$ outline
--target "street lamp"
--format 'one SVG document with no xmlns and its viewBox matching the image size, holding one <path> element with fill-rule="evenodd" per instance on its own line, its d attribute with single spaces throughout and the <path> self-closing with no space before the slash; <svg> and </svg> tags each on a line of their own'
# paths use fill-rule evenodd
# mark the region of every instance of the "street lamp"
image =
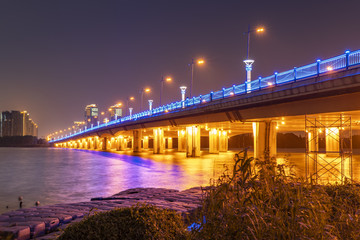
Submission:
<svg viewBox="0 0 360 240">
<path fill-rule="evenodd" d="M 129 110 L 130 120 L 132 118 L 132 114 L 133 108 L 129 108 Z"/>
<path fill-rule="evenodd" d="M 172 78 L 170 77 L 166 77 L 165 79 L 163 76 L 160 82 L 161 84 L 160 95 L 160 99 L 159 106 L 163 105 L 162 104 L 162 96 L 164 84 L 164 82 L 171 82 L 172 80 Z"/>
<path fill-rule="evenodd" d="M 261 33 L 265 31 L 266 30 L 262 27 L 261 27 L 254 29 L 250 29 L 250 25 L 248 25 L 248 31 L 243 33 L 246 34 L 247 34 L 247 52 L 246 59 L 244 60 L 246 72 L 247 74 L 246 81 L 248 92 L 250 92 L 251 88 L 250 81 L 251 83 L 251 77 L 252 65 L 254 62 L 254 60 L 250 59 L 249 58 L 250 39 L 250 35 L 252 32 Z"/>
<path fill-rule="evenodd" d="M 193 58 L 191 62 L 189 65 L 191 68 L 191 75 L 190 90 L 190 99 L 192 96 L 193 91 L 193 87 L 194 71 L 194 67 L 195 63 L 199 65 L 201 65 L 205 63 L 206 62 L 202 59 L 199 59 L 195 62 Z"/>
<path fill-rule="evenodd" d="M 152 108 L 153 100 L 148 100 L 149 106 L 149 111 L 152 111 Z"/>
<path fill-rule="evenodd" d="M 186 86 L 182 86 L 180 87 L 182 98 L 182 106 L 184 109 L 185 105 L 185 96 L 187 87 Z"/>
<path fill-rule="evenodd" d="M 126 114 L 127 116 L 127 112 L 129 107 L 129 103 L 130 101 L 134 101 L 135 99 L 135 98 L 131 96 L 127 98 L 126 101 Z"/>
<path fill-rule="evenodd" d="M 150 88 L 146 88 L 144 89 L 145 88 L 141 89 L 140 94 L 141 92 L 141 96 L 140 109 L 140 113 L 142 111 L 143 97 L 144 93 L 149 93 L 151 91 Z"/>
</svg>

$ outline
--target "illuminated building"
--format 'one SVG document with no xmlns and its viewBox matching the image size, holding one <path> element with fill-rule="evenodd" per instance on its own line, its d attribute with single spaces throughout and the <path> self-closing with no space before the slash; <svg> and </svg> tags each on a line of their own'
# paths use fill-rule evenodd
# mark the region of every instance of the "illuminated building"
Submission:
<svg viewBox="0 0 360 240">
<path fill-rule="evenodd" d="M 90 128 L 92 125 L 95 126 L 98 124 L 98 115 L 99 117 L 98 106 L 97 108 L 96 104 L 89 104 L 91 105 L 87 105 L 85 109 L 85 122 L 87 127 Z"/>
<path fill-rule="evenodd" d="M 25 111 L 21 112 L 19 111 L 6 111 L 2 112 L 0 120 L 1 120 L 1 125 L 0 123 L 1 129 L 1 135 L 2 137 L 9 136 L 33 136 L 37 137 L 38 133 L 38 126 L 30 119 L 29 115 L 30 114 Z"/>
<path fill-rule="evenodd" d="M 114 105 L 109 108 L 110 118 L 111 122 L 112 120 L 116 120 L 121 117 L 122 117 L 122 107 L 121 109 L 122 104 L 120 103 L 115 105 Z"/>
<path fill-rule="evenodd" d="M 84 128 L 82 127 L 86 125 L 86 122 L 84 121 L 74 121 L 74 127 L 73 127 L 75 131 L 79 131 L 79 130 Z"/>
</svg>

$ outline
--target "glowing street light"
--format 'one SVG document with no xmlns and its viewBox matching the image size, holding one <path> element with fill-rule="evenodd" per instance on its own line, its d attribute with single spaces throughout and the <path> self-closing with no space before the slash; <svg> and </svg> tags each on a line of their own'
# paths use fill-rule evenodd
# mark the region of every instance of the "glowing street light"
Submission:
<svg viewBox="0 0 360 240">
<path fill-rule="evenodd" d="M 192 59 L 191 63 L 189 65 L 191 68 L 191 75 L 190 90 L 190 98 L 192 97 L 193 89 L 194 72 L 194 66 L 196 62 L 196 64 L 201 65 L 205 63 L 206 62 L 202 59 L 195 60 L 197 61 L 195 62 L 194 59 Z"/>
<path fill-rule="evenodd" d="M 127 114 L 127 113 L 129 106 L 130 101 L 134 101 L 136 99 L 132 96 L 131 96 L 127 98 L 126 101 L 126 116 Z"/>
<path fill-rule="evenodd" d="M 152 111 L 152 108 L 153 100 L 148 100 L 149 106 L 149 111 Z"/>
<path fill-rule="evenodd" d="M 129 108 L 129 110 L 130 120 L 132 118 L 132 114 L 133 108 Z"/>
<path fill-rule="evenodd" d="M 182 86 L 180 87 L 182 98 L 182 106 L 184 109 L 185 105 L 185 96 L 187 87 L 186 86 Z"/>
<path fill-rule="evenodd" d="M 247 75 L 246 80 L 248 92 L 250 92 L 251 88 L 250 81 L 251 83 L 251 77 L 252 65 L 254 62 L 254 60 L 250 59 L 249 58 L 250 39 L 250 35 L 252 32 L 261 33 L 262 33 L 266 30 L 262 27 L 261 27 L 254 29 L 250 29 L 250 25 L 248 25 L 248 31 L 243 33 L 246 34 L 247 34 L 247 53 L 246 58 L 244 61 Z"/>
<path fill-rule="evenodd" d="M 140 94 L 141 92 L 141 98 L 140 102 L 141 100 L 140 105 L 140 113 L 142 111 L 143 101 L 143 97 L 144 93 L 149 93 L 151 91 L 150 88 L 146 88 L 144 89 L 145 88 L 141 89 Z"/>
<path fill-rule="evenodd" d="M 166 77 L 165 79 L 163 76 L 160 82 L 161 83 L 160 96 L 159 106 L 163 105 L 162 104 L 162 96 L 163 92 L 164 82 L 171 82 L 172 80 L 172 78 L 170 77 Z"/>
</svg>

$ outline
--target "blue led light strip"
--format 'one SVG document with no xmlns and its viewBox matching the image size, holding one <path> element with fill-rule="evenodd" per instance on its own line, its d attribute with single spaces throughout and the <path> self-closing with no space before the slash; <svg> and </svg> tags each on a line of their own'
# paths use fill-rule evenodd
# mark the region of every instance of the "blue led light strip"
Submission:
<svg viewBox="0 0 360 240">
<path fill-rule="evenodd" d="M 62 141 L 84 133 L 122 123 L 161 115 L 177 109 L 181 109 L 195 105 L 205 103 L 238 95 L 244 95 L 248 93 L 247 86 L 251 86 L 251 92 L 260 90 L 272 87 L 276 85 L 284 84 L 303 80 L 303 79 L 315 76 L 319 76 L 320 74 L 336 70 L 346 69 L 360 64 L 360 50 L 351 52 L 347 51 L 341 55 L 324 60 L 318 60 L 314 63 L 279 73 L 275 72 L 273 75 L 266 77 L 253 80 L 247 85 L 243 84 L 237 85 L 207 94 L 196 97 L 186 99 L 184 102 L 180 101 L 164 105 L 154 109 L 145 111 L 128 116 L 123 117 L 94 127 L 83 130 L 68 136 L 49 141 L 50 143 Z"/>
</svg>

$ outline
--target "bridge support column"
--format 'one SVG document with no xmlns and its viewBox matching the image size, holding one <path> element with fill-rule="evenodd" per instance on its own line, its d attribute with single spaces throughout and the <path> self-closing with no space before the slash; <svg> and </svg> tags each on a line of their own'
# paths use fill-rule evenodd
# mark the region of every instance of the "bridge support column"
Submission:
<svg viewBox="0 0 360 240">
<path fill-rule="evenodd" d="M 172 149 L 173 147 L 173 141 L 172 137 L 168 137 L 167 140 L 167 147 L 168 149 Z"/>
<path fill-rule="evenodd" d="M 307 145 L 308 143 L 308 149 L 309 153 L 316 152 L 320 151 L 319 150 L 319 143 L 318 132 L 316 128 L 314 128 L 309 131 L 308 132 L 308 140 Z"/>
<path fill-rule="evenodd" d="M 108 141 L 107 137 L 103 137 L 105 138 L 102 138 L 102 151 L 106 151 L 108 147 Z"/>
<path fill-rule="evenodd" d="M 227 131 L 221 131 L 219 135 L 219 151 L 222 152 L 227 152 L 228 150 L 228 136 Z"/>
<path fill-rule="evenodd" d="M 331 127 L 333 128 L 326 128 L 325 130 L 326 138 L 325 136 L 326 142 L 326 155 L 339 155 L 340 143 L 339 132 L 339 128 L 335 127 Z"/>
<path fill-rule="evenodd" d="M 94 150 L 98 149 L 99 145 L 99 139 L 97 135 L 95 138 L 94 136 L 94 141 L 93 148 Z"/>
<path fill-rule="evenodd" d="M 178 151 L 181 152 L 185 152 L 186 150 L 186 131 L 184 130 L 179 130 L 178 133 Z"/>
<path fill-rule="evenodd" d="M 117 147 L 117 145 L 115 137 L 112 137 L 110 140 L 110 149 L 116 149 Z"/>
<path fill-rule="evenodd" d="M 143 141 L 143 147 L 144 149 L 148 149 L 149 147 L 149 137 L 148 136 L 144 136 Z"/>
<path fill-rule="evenodd" d="M 91 139 L 91 150 L 95 150 L 96 149 L 95 146 L 95 139 L 97 138 L 93 137 Z"/>
<path fill-rule="evenodd" d="M 163 128 L 158 128 L 153 130 L 153 137 L 154 135 L 153 142 L 153 150 L 154 154 L 160 154 L 164 153 L 165 141 L 164 136 L 164 132 Z"/>
<path fill-rule="evenodd" d="M 253 123 L 254 145 L 254 158 L 276 157 L 276 122 L 266 121 L 264 122 L 255 122 Z"/>
<path fill-rule="evenodd" d="M 125 150 L 125 143 L 124 138 L 123 136 L 119 136 L 118 138 L 117 136 L 117 144 L 116 149 L 117 151 L 121 151 Z"/>
<path fill-rule="evenodd" d="M 85 139 L 85 149 L 90 149 L 90 139 Z"/>
<path fill-rule="evenodd" d="M 209 153 L 214 154 L 220 153 L 219 152 L 219 134 L 217 129 L 215 128 L 214 128 L 209 131 Z"/>
<path fill-rule="evenodd" d="M 187 157 L 199 157 L 200 155 L 200 127 L 198 126 L 193 126 L 189 127 L 186 127 L 186 149 Z"/>
<path fill-rule="evenodd" d="M 133 130 L 133 152 L 141 152 L 141 134 L 142 136 L 141 130 Z"/>
</svg>

